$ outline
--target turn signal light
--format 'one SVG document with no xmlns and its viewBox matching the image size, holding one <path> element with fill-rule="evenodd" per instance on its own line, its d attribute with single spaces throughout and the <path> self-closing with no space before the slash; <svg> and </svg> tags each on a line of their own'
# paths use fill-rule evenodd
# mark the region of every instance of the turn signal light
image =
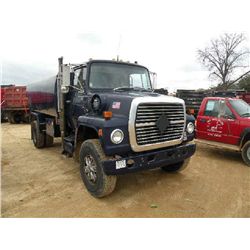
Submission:
<svg viewBox="0 0 250 250">
<path fill-rule="evenodd" d="M 109 119 L 112 118 L 112 111 L 105 111 L 103 112 L 103 116 L 105 119 Z"/>
</svg>

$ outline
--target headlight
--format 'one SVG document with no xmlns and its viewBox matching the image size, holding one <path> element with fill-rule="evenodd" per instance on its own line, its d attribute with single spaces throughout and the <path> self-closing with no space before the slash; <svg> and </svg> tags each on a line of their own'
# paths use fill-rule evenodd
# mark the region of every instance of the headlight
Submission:
<svg viewBox="0 0 250 250">
<path fill-rule="evenodd" d="M 194 132 L 194 124 L 191 122 L 189 122 L 186 129 L 189 134 L 190 134 Z"/>
<path fill-rule="evenodd" d="M 112 130 L 111 137 L 110 136 L 111 140 L 114 144 L 118 144 L 122 142 L 124 138 L 124 134 L 123 134 L 122 130 L 118 129 L 115 129 L 113 132 Z"/>
</svg>

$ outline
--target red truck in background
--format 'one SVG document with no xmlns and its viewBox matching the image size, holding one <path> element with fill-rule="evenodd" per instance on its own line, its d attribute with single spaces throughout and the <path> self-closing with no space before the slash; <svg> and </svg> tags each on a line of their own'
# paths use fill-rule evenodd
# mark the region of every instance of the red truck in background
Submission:
<svg viewBox="0 0 250 250">
<path fill-rule="evenodd" d="M 249 104 L 250 104 L 250 92 L 248 92 L 244 90 L 224 90 L 220 91 L 208 90 L 201 90 L 181 89 L 177 89 L 176 96 L 184 100 L 185 102 L 186 108 L 186 112 L 193 115 L 197 117 L 199 109 L 203 99 L 206 97 L 223 97 L 238 98 L 243 100 Z"/>
<path fill-rule="evenodd" d="M 223 148 L 228 148 L 240 152 L 245 163 L 250 167 L 250 105 L 241 99 L 233 98 L 209 97 L 205 97 L 202 102 L 198 114 L 196 122 L 196 137 L 198 141 Z"/>
<path fill-rule="evenodd" d="M 5 121 L 5 114 L 3 110 L 3 109 L 5 105 L 5 88 L 15 86 L 13 85 L 0 85 L 0 99 L 1 97 L 0 101 L 1 117 L 1 122 Z"/>
<path fill-rule="evenodd" d="M 1 88 L 1 121 L 3 121 L 7 118 L 10 123 L 14 123 L 27 122 L 29 121 L 29 115 L 28 98 L 26 92 L 26 86 L 18 86 L 10 85 L 6 87 L 6 86 L 2 85 Z"/>
<path fill-rule="evenodd" d="M 237 98 L 243 99 L 243 100 L 249 104 L 250 104 L 250 92 L 246 93 L 242 93 L 237 95 Z"/>
</svg>

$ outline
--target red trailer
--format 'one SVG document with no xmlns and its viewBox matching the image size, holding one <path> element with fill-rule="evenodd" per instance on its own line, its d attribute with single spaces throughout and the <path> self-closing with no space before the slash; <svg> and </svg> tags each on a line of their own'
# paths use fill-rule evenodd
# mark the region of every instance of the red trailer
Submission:
<svg viewBox="0 0 250 250">
<path fill-rule="evenodd" d="M 9 122 L 12 123 L 20 123 L 21 121 L 26 122 L 30 121 L 29 120 L 29 115 L 28 98 L 26 94 L 26 86 L 9 86 L 11 87 L 7 87 L 1 88 L 1 116 L 6 117 L 7 117 Z"/>
<path fill-rule="evenodd" d="M 3 122 L 5 117 L 4 114 L 3 109 L 5 101 L 4 98 L 4 94 L 5 90 L 1 85 L 0 92 L 0 98 L 1 98 L 0 102 L 1 114 L 1 122 Z"/>
<path fill-rule="evenodd" d="M 1 97 L 0 101 L 1 117 L 1 122 L 3 122 L 7 120 L 7 116 L 6 118 L 5 113 L 3 109 L 4 109 L 5 105 L 5 88 L 9 87 L 13 87 L 15 85 L 0 85 L 0 99 Z"/>
</svg>

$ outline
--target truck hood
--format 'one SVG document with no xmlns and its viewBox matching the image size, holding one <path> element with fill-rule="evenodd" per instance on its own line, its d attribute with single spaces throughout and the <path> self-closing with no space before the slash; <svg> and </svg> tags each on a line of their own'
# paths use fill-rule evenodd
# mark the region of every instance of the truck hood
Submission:
<svg viewBox="0 0 250 250">
<path fill-rule="evenodd" d="M 139 98 L 147 103 L 147 98 L 149 103 L 153 100 L 152 99 L 158 100 L 159 98 L 159 102 L 170 102 L 183 103 L 183 100 L 175 97 L 160 94 L 152 92 L 130 91 L 123 92 L 119 91 L 109 92 L 111 91 L 108 92 L 96 93 L 101 99 L 102 102 L 105 106 L 105 110 L 108 111 L 112 111 L 112 113 L 119 115 L 126 115 L 126 117 L 129 113 L 131 104 L 133 100 Z"/>
</svg>

